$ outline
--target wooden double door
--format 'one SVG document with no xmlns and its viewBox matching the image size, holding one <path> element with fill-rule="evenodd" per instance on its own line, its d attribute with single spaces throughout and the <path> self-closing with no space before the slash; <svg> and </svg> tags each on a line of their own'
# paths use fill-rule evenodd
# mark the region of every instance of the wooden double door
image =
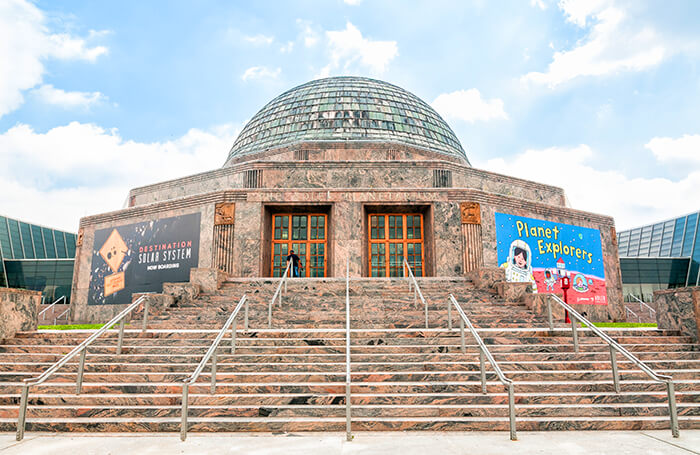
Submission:
<svg viewBox="0 0 700 455">
<path fill-rule="evenodd" d="M 407 214 L 389 213 L 391 214 L 370 214 L 368 222 L 369 266 L 370 277 L 404 277 L 403 259 L 405 257 L 416 277 L 424 276 L 424 239 L 423 218 L 422 214 L 411 213 Z"/>
<path fill-rule="evenodd" d="M 287 266 L 286 259 L 292 250 L 300 257 L 300 277 L 325 277 L 327 270 L 327 215 L 313 213 L 311 214 L 275 214 L 272 218 L 272 277 L 281 277 Z"/>
</svg>

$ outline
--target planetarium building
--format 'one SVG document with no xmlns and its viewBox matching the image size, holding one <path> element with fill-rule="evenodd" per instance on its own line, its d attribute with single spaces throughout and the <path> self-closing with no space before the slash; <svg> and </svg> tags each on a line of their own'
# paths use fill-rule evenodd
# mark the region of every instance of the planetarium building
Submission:
<svg viewBox="0 0 700 455">
<path fill-rule="evenodd" d="M 504 268 L 508 281 L 530 282 L 533 292 L 560 292 L 557 276 L 571 277 L 569 301 L 599 320 L 624 319 L 615 228 L 611 217 L 571 209 L 563 189 L 473 168 L 462 145 L 446 122 L 426 103 L 408 91 L 385 82 L 359 77 L 334 77 L 308 82 L 279 95 L 253 116 L 228 151 L 222 150 L 223 168 L 130 190 L 128 208 L 83 218 L 80 223 L 73 288 L 73 319 L 77 321 L 102 321 L 124 307 L 134 292 L 159 291 L 163 283 L 188 281 L 191 268 L 219 270 L 232 277 L 276 277 L 285 272 L 287 254 L 293 249 L 301 258 L 301 278 L 344 277 L 348 260 L 351 276 L 388 278 L 404 276 L 404 258 L 419 277 L 462 277 L 486 268 Z"/>
</svg>

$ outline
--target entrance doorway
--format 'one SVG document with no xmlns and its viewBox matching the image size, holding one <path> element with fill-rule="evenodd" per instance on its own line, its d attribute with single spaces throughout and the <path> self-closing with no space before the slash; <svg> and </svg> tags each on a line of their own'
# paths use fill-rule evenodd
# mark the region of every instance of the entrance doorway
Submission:
<svg viewBox="0 0 700 455">
<path fill-rule="evenodd" d="M 416 277 L 424 276 L 424 261 L 423 257 L 424 245 L 423 214 L 414 213 L 402 214 L 397 213 L 379 214 L 369 214 L 368 227 L 369 250 L 368 255 L 370 264 L 369 271 L 371 277 L 404 277 L 403 257 L 405 257 Z"/>
<path fill-rule="evenodd" d="M 301 277 L 326 277 L 327 260 L 327 215 L 314 213 L 307 214 L 290 213 L 286 214 L 272 214 L 272 246 L 271 269 L 273 277 L 281 277 L 287 267 L 286 258 L 292 249 L 300 257 L 300 267 L 299 272 Z"/>
</svg>

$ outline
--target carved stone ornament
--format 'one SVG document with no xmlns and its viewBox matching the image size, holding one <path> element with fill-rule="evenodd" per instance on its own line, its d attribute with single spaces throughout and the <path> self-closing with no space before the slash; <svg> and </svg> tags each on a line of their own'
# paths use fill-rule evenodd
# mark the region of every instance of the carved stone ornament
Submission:
<svg viewBox="0 0 700 455">
<path fill-rule="evenodd" d="M 222 225 L 233 225 L 235 216 L 235 203 L 217 203 L 215 207 L 215 217 L 214 224 L 215 226 Z"/>
<path fill-rule="evenodd" d="M 480 204 L 475 202 L 463 202 L 460 204 L 461 216 L 461 220 L 462 224 L 481 224 L 480 208 Z"/>
</svg>

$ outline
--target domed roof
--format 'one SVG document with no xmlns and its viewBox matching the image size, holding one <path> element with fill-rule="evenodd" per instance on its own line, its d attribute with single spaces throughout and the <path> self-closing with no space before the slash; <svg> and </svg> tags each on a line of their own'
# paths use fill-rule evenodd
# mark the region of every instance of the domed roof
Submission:
<svg viewBox="0 0 700 455">
<path fill-rule="evenodd" d="M 227 161 L 303 141 L 361 141 L 396 142 L 448 155 L 468 162 L 465 152 L 453 131 L 432 107 L 413 94 L 399 87 L 382 81 L 359 77 L 332 77 L 308 82 L 283 93 L 264 106 L 246 125 L 231 148 Z"/>
</svg>

